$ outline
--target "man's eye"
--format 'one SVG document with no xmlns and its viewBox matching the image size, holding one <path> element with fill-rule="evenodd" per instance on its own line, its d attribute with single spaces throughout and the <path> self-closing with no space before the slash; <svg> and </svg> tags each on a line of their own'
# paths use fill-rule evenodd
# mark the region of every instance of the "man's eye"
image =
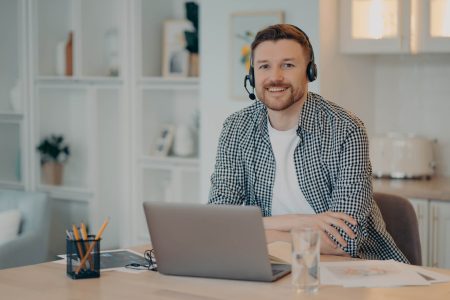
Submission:
<svg viewBox="0 0 450 300">
<path fill-rule="evenodd" d="M 294 66 L 294 65 L 290 63 L 287 63 L 283 64 L 283 67 L 286 68 L 293 68 Z"/>
<path fill-rule="evenodd" d="M 264 65 L 260 65 L 259 68 L 260 69 L 268 69 L 269 67 L 269 65 L 267 64 L 262 64 Z"/>
</svg>

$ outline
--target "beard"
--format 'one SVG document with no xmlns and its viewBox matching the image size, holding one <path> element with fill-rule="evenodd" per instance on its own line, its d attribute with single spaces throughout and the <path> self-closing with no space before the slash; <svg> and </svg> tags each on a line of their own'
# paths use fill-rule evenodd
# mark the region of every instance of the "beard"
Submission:
<svg viewBox="0 0 450 300">
<path fill-rule="evenodd" d="M 288 84 L 289 85 L 283 84 L 268 84 L 263 87 L 262 91 L 256 91 L 258 97 L 265 106 L 269 109 L 275 111 L 281 111 L 286 110 L 295 104 L 303 98 L 305 91 L 301 90 L 294 91 L 292 85 Z M 270 87 L 275 87 L 284 88 L 287 89 L 278 95 L 277 92 L 271 92 L 268 90 Z"/>
</svg>

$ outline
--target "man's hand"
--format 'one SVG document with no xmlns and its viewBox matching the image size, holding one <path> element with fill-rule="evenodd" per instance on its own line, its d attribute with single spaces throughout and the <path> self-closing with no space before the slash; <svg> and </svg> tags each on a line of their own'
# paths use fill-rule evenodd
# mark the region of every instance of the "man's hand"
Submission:
<svg viewBox="0 0 450 300">
<path fill-rule="evenodd" d="M 264 218 L 264 226 L 267 231 L 276 230 L 274 231 L 288 232 L 296 227 L 305 227 L 307 226 L 319 229 L 321 233 L 321 253 L 325 254 L 342 255 L 346 253 L 329 237 L 333 236 L 342 247 L 347 247 L 347 243 L 345 240 L 339 233 L 337 229 L 338 228 L 342 229 L 352 239 L 357 236 L 345 222 L 347 222 L 353 225 L 357 225 L 357 222 L 350 216 L 344 213 L 336 212 L 325 212 L 320 214 L 306 215 L 295 214 L 289 215 L 283 215 Z M 272 235 L 271 239 L 276 241 L 276 235 Z M 287 239 L 284 234 L 284 239 Z"/>
</svg>

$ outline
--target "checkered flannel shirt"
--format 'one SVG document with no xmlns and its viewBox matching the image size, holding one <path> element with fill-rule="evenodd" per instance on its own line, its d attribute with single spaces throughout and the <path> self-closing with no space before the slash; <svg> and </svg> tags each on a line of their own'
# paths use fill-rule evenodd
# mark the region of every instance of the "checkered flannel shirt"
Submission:
<svg viewBox="0 0 450 300">
<path fill-rule="evenodd" d="M 348 244 L 343 250 L 353 257 L 368 259 L 393 259 L 404 262 L 408 262 L 386 230 L 380 211 L 373 199 L 370 161 L 368 151 L 368 139 L 363 123 L 356 117 L 335 104 L 324 99 L 319 95 L 309 92 L 302 110 L 297 131 L 300 141 L 294 153 L 294 160 L 299 185 L 306 199 L 317 214 L 328 211 L 344 212 L 357 220 L 358 226 L 349 225 L 358 236 L 352 240 L 343 230 L 339 231 Z M 209 202 L 214 204 L 247 205 L 260 206 L 263 216 L 271 216 L 272 197 L 275 175 L 275 162 L 267 127 L 267 109 L 261 102 L 257 101 L 248 107 L 231 115 L 224 123 L 218 146 L 215 169 L 212 175 Z"/>
</svg>

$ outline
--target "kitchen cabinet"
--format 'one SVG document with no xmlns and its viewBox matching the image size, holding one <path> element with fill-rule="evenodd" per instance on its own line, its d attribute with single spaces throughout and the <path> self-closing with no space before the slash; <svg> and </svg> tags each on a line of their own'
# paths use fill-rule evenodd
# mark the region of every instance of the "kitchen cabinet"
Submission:
<svg viewBox="0 0 450 300">
<path fill-rule="evenodd" d="M 429 225 L 429 202 L 427 199 L 409 198 L 408 200 L 410 201 L 414 208 L 418 221 L 419 233 L 421 245 L 422 265 L 429 265 L 428 260 L 428 246 L 429 244 L 428 239 L 429 235 L 428 233 L 429 229 L 428 223 Z"/>
<path fill-rule="evenodd" d="M 450 202 L 432 200 L 430 203 L 430 229 L 429 233 L 430 241 L 430 265 L 433 267 L 446 268 L 450 268 L 450 238 L 449 234 L 450 230 Z"/>
<path fill-rule="evenodd" d="M 375 54 L 390 53 L 418 53 L 441 52 L 450 52 L 450 0 L 348 0 L 341 0 L 340 7 L 340 16 L 341 26 L 340 31 L 341 51 L 345 53 Z"/>
</svg>

